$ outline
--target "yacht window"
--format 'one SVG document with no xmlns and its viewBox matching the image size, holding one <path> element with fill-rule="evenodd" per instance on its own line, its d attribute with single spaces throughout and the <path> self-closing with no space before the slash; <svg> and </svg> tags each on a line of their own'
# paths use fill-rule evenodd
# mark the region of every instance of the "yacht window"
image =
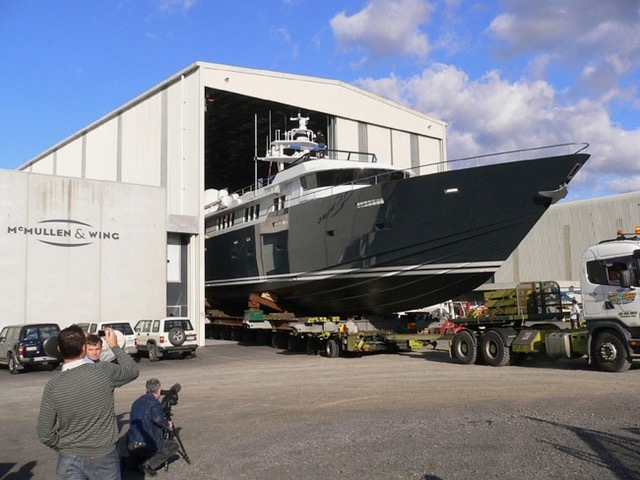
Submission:
<svg viewBox="0 0 640 480">
<path fill-rule="evenodd" d="M 281 196 L 274 199 L 274 211 L 277 211 L 285 209 L 284 208 L 285 196 Z"/>
<path fill-rule="evenodd" d="M 250 207 L 246 207 L 244 210 L 244 222 L 248 222 L 259 218 L 259 204 L 255 204 L 257 205 L 251 205 Z"/>
<path fill-rule="evenodd" d="M 407 178 L 408 174 L 402 171 L 373 169 L 367 168 L 355 168 L 316 172 L 305 175 L 301 179 L 301 187 L 306 190 L 310 189 L 334 186 L 353 183 L 359 185 L 370 185 Z"/>
<path fill-rule="evenodd" d="M 219 217 L 218 218 L 218 230 L 229 228 L 235 224 L 235 212 L 231 212 L 226 214 Z"/>
</svg>

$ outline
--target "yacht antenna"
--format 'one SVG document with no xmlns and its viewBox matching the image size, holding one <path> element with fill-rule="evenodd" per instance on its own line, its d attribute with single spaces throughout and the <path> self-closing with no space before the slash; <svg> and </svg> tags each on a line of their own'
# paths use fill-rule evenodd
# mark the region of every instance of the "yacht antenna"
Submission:
<svg viewBox="0 0 640 480">
<path fill-rule="evenodd" d="M 254 114 L 254 192 L 257 191 L 258 187 L 258 183 L 257 154 L 257 114 L 258 113 Z"/>
</svg>

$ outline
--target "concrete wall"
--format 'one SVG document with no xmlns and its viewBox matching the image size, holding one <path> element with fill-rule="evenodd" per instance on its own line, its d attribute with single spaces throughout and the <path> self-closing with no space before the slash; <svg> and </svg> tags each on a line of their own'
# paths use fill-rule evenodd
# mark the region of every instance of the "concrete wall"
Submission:
<svg viewBox="0 0 640 480">
<path fill-rule="evenodd" d="M 161 188 L 104 182 L 0 170 L 0 309 L 0 326 L 17 323 L 54 322 L 64 326 L 79 322 L 115 320 L 128 320 L 134 323 L 141 317 L 164 316 L 166 308 L 166 192 Z"/>
</svg>

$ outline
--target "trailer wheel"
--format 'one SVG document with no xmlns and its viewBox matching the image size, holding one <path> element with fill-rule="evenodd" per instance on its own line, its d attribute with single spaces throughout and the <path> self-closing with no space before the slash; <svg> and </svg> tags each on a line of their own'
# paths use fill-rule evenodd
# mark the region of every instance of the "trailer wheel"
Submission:
<svg viewBox="0 0 640 480">
<path fill-rule="evenodd" d="M 290 334 L 287 339 L 287 350 L 293 352 L 300 352 L 302 349 L 302 342 L 299 336 L 293 335 Z"/>
<path fill-rule="evenodd" d="M 462 330 L 455 334 L 452 343 L 452 352 L 454 357 L 462 364 L 474 364 L 477 359 L 477 347 L 473 336 L 468 330 Z"/>
<path fill-rule="evenodd" d="M 264 330 L 258 330 L 256 333 L 256 342 L 260 345 L 266 345 L 270 344 L 271 340 L 271 332 L 268 332 Z"/>
<path fill-rule="evenodd" d="M 508 347 L 504 345 L 502 338 L 498 332 L 490 330 L 481 337 L 481 350 L 483 359 L 487 365 L 498 367 L 500 367 L 508 365 L 510 360 L 510 351 Z"/>
<path fill-rule="evenodd" d="M 625 372 L 630 368 L 631 363 L 627 357 L 627 353 L 623 342 L 616 333 L 604 332 L 598 335 L 594 344 L 593 355 L 594 362 L 599 369 L 609 372 Z"/>
<path fill-rule="evenodd" d="M 318 353 L 318 342 L 316 338 L 314 337 L 309 337 L 306 339 L 305 346 L 307 355 L 317 355 Z"/>
<path fill-rule="evenodd" d="M 338 357 L 340 353 L 340 349 L 338 343 L 333 339 L 328 339 L 325 344 L 325 352 L 327 357 L 330 358 L 336 358 Z"/>
</svg>

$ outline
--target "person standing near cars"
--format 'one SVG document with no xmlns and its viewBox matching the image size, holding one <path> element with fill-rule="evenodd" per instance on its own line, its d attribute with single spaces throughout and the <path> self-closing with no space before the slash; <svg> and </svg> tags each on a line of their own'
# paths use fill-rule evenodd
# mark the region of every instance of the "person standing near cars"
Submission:
<svg viewBox="0 0 640 480">
<path fill-rule="evenodd" d="M 64 361 L 63 370 L 45 384 L 37 425 L 37 433 L 40 441 L 58 452 L 57 479 L 121 480 L 120 461 L 116 446 L 118 434 L 114 403 L 114 389 L 135 380 L 139 374 L 138 365 L 117 345 L 117 337 L 112 329 L 105 329 L 105 340 L 116 356 L 118 363 L 107 362 L 89 363 L 85 362 L 86 340 L 83 330 L 76 324 L 62 330 L 58 337 L 58 347 Z"/>
<path fill-rule="evenodd" d="M 91 363 L 95 363 L 101 361 L 116 361 L 115 354 L 108 348 L 103 348 L 103 342 L 100 336 L 96 334 L 86 334 L 86 344 L 87 342 L 85 361 Z"/>
<path fill-rule="evenodd" d="M 96 334 L 86 334 L 86 354 L 85 359 L 87 362 L 91 362 L 95 363 L 100 361 L 100 356 L 102 352 L 102 339 Z"/>
</svg>

